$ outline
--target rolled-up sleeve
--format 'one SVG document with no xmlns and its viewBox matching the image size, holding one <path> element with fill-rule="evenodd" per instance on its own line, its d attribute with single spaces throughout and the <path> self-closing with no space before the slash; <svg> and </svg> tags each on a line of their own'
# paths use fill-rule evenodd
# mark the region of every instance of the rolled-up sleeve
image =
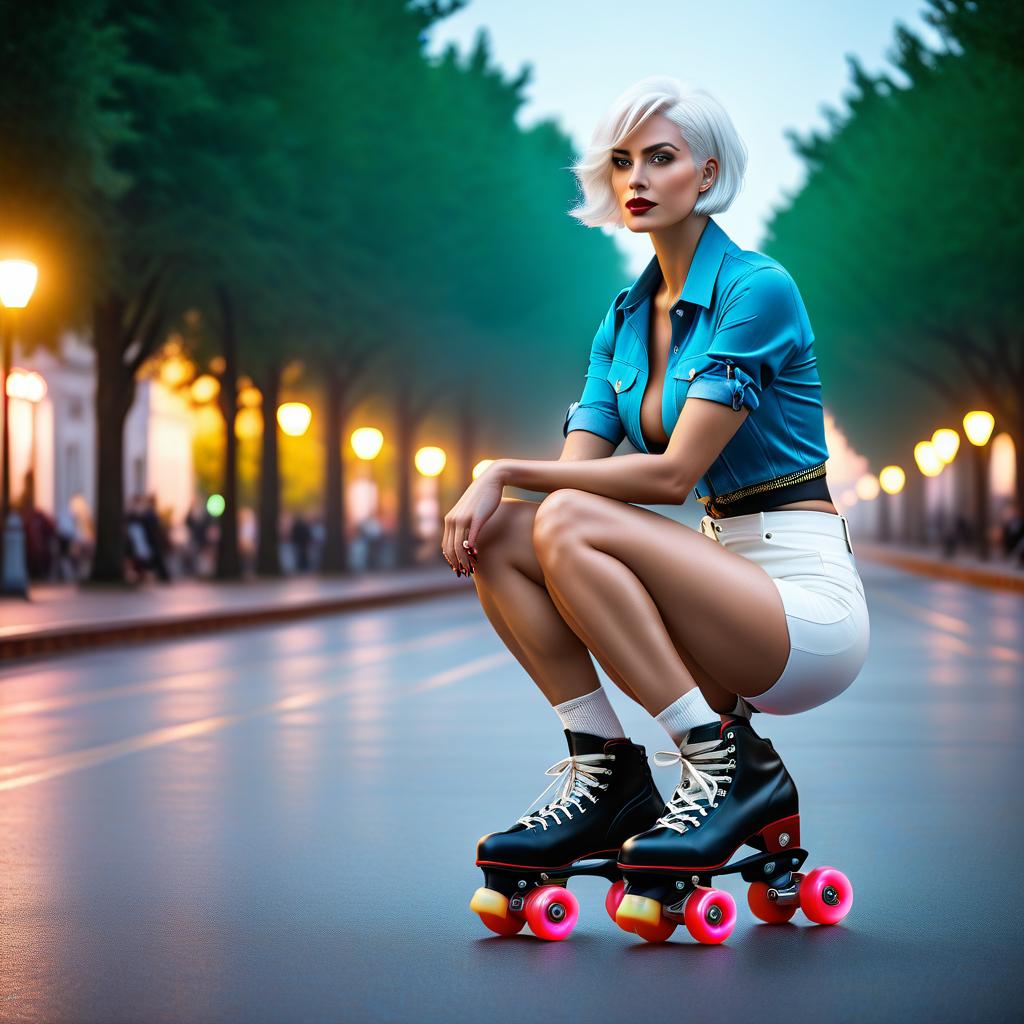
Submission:
<svg viewBox="0 0 1024 1024">
<path fill-rule="evenodd" d="M 617 446 L 625 438 L 625 431 L 618 412 L 617 395 L 607 378 L 611 364 L 614 344 L 615 310 L 623 291 L 612 303 L 593 339 L 583 392 L 579 400 L 570 404 L 565 416 L 563 427 L 564 438 L 572 430 L 585 430 L 602 437 Z"/>
<path fill-rule="evenodd" d="M 758 408 L 762 394 L 771 384 L 792 355 L 812 340 L 809 321 L 793 282 L 785 271 L 772 267 L 759 267 L 739 281 L 728 294 L 707 354 L 708 368 L 692 381 L 687 392 L 687 398 L 702 398 L 729 405 L 737 411 L 746 406 L 752 412 Z"/>
</svg>

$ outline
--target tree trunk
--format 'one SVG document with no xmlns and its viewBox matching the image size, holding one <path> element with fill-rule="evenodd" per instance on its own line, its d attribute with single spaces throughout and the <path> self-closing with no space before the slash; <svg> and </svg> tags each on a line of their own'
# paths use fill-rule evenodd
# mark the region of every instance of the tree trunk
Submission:
<svg viewBox="0 0 1024 1024">
<path fill-rule="evenodd" d="M 125 305 L 120 299 L 108 298 L 95 302 L 93 309 L 93 346 L 96 356 L 96 513 L 95 518 L 96 542 L 89 582 L 123 582 L 125 550 L 124 478 L 124 424 L 135 395 L 135 383 L 133 369 L 125 366 L 122 332 Z"/>
<path fill-rule="evenodd" d="M 1017 405 L 1017 415 L 1015 420 L 1010 426 L 1010 432 L 1014 443 L 1015 459 L 1015 494 L 1018 510 L 1024 514 L 1024 396 L 1022 396 Z"/>
<path fill-rule="evenodd" d="M 259 384 L 262 395 L 263 429 L 261 451 L 259 533 L 256 572 L 262 576 L 282 576 L 279 552 L 280 487 L 276 410 L 279 404 L 280 366 L 275 360 L 262 367 Z"/>
<path fill-rule="evenodd" d="M 222 491 L 225 503 L 224 512 L 221 516 L 215 577 L 221 581 L 241 578 L 241 567 L 238 544 L 237 459 L 238 444 L 235 429 L 237 414 L 237 380 L 238 370 L 236 324 L 232 299 L 227 287 L 221 285 L 216 289 L 222 316 L 222 352 L 225 362 L 224 372 L 221 376 L 218 403 L 225 425 L 225 458 Z"/>
<path fill-rule="evenodd" d="M 413 490 L 415 421 L 411 404 L 411 395 L 406 384 L 399 387 L 396 405 L 396 431 L 398 515 L 396 545 L 398 567 L 412 567 L 416 561 L 416 544 L 414 530 Z"/>
<path fill-rule="evenodd" d="M 344 415 L 343 387 L 337 364 L 328 360 L 325 370 L 327 375 L 326 388 L 326 449 L 324 519 L 324 546 L 321 563 L 321 572 L 325 574 L 346 574 L 349 570 L 349 556 L 344 507 L 344 461 L 342 453 L 342 426 Z"/>
</svg>

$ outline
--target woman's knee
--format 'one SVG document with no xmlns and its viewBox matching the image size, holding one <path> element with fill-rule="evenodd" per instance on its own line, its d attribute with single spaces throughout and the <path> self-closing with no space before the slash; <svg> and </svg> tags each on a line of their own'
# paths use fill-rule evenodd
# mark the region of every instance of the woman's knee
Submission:
<svg viewBox="0 0 1024 1024">
<path fill-rule="evenodd" d="M 532 544 L 533 524 L 538 502 L 515 498 L 503 498 L 501 503 L 480 530 L 476 542 L 479 555 L 476 566 L 478 574 L 486 574 L 488 565 L 505 564 L 510 561 L 535 561 Z"/>
</svg>

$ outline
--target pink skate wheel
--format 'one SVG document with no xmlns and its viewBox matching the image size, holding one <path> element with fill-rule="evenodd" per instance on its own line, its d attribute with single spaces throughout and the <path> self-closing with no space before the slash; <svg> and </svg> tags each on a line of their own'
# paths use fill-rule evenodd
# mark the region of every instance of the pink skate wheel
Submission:
<svg viewBox="0 0 1024 1024">
<path fill-rule="evenodd" d="M 731 934 L 736 920 L 735 902 L 728 892 L 698 886 L 686 902 L 684 913 L 685 924 L 692 937 L 703 944 L 714 944 L 721 943 Z"/>
<path fill-rule="evenodd" d="M 750 885 L 747 894 L 748 904 L 753 914 L 762 921 L 771 924 L 780 924 L 789 922 L 797 911 L 797 904 L 780 905 L 768 898 L 769 886 L 763 882 L 755 882 Z"/>
<path fill-rule="evenodd" d="M 616 913 L 623 899 L 625 884 L 624 880 L 617 880 L 609 889 L 606 895 L 605 902 L 606 910 L 613 922 L 617 923 L 616 918 Z"/>
<path fill-rule="evenodd" d="M 817 924 L 836 924 L 844 918 L 852 907 L 853 897 L 852 885 L 844 874 L 835 868 L 823 866 L 812 870 L 800 883 L 799 896 L 801 908 L 808 919 Z"/>
<path fill-rule="evenodd" d="M 532 890 L 527 897 L 524 910 L 527 924 L 538 938 L 554 941 L 559 941 L 568 937 L 578 920 L 579 906 L 575 896 L 565 887 L 553 885 L 546 885 Z"/>
</svg>

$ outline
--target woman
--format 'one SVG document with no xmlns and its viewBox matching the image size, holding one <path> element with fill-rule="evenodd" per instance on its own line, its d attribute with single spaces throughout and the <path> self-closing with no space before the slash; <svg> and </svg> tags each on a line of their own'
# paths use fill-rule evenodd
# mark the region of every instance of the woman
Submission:
<svg viewBox="0 0 1024 1024">
<path fill-rule="evenodd" d="M 711 217 L 729 207 L 741 187 L 747 156 L 727 112 L 704 91 L 685 91 L 674 78 L 642 80 L 613 104 L 575 170 L 586 202 L 571 213 L 590 227 L 614 223 L 650 235 L 655 255 L 634 283 L 616 296 L 596 333 L 581 400 L 569 406 L 559 461 L 498 460 L 471 484 L 445 519 L 443 553 L 455 572 L 473 575 L 482 607 L 496 631 L 553 705 L 568 739 L 567 777 L 557 799 L 503 832 L 483 837 L 477 851 L 487 884 L 474 898 L 474 909 L 497 932 L 521 929 L 524 916 L 542 932 L 554 906 L 562 932 L 577 911 L 566 890 L 540 883 L 570 875 L 582 857 L 615 858 L 624 878 L 609 893 L 609 910 L 622 926 L 654 940 L 666 937 L 681 918 L 702 941 L 722 941 L 735 919 L 731 897 L 706 885 L 744 841 L 762 852 L 743 868 L 752 909 L 765 920 L 789 920 L 798 902 L 814 920 L 839 920 L 853 897 L 844 876 L 822 868 L 802 881 L 796 789 L 774 747 L 751 728 L 748 709 L 788 715 L 823 704 L 843 692 L 859 674 L 869 647 L 868 611 L 845 519 L 833 506 L 825 480 L 827 449 L 811 327 L 796 285 L 776 260 L 738 247 Z M 642 750 L 629 742 L 595 674 L 591 653 L 617 685 L 661 722 L 677 748 L 667 758 L 681 767 L 680 782 L 666 807 L 656 795 Z M 699 531 L 630 503 L 682 503 L 692 487 L 707 509 Z M 541 503 L 502 497 L 505 484 L 550 493 Z M 625 436 L 639 452 L 608 459 Z"/>
</svg>

